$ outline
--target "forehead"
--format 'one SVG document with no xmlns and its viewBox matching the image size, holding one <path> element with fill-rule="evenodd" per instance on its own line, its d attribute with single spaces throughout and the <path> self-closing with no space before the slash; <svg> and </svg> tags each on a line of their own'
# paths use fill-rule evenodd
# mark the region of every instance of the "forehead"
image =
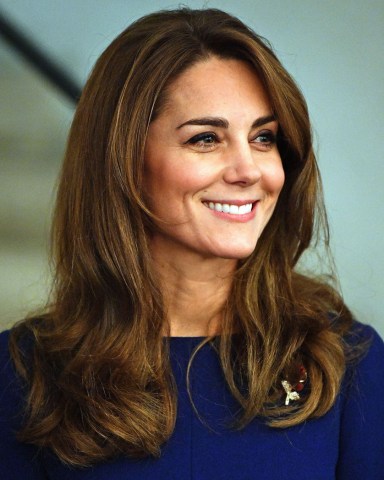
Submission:
<svg viewBox="0 0 384 480">
<path fill-rule="evenodd" d="M 270 114 L 271 110 L 268 95 L 255 71 L 250 65 L 243 61 L 232 59 L 223 59 L 216 57 L 209 57 L 208 59 L 200 61 L 190 67 L 178 76 L 166 89 L 164 102 L 160 113 L 174 113 L 180 110 L 186 110 L 190 115 L 201 113 L 202 109 L 207 114 L 218 114 L 217 108 L 225 113 L 226 107 L 239 105 L 239 109 L 246 106 L 250 109 L 259 109 L 261 114 Z"/>
</svg>

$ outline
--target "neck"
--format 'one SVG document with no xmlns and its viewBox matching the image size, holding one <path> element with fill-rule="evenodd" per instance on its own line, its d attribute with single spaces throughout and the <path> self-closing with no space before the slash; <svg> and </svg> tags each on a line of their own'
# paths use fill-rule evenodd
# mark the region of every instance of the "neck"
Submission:
<svg viewBox="0 0 384 480">
<path fill-rule="evenodd" d="M 202 258 L 197 255 L 183 253 L 179 256 L 172 250 L 172 255 L 162 254 L 152 251 L 155 268 L 159 278 L 165 305 L 168 326 L 167 335 L 185 337 L 218 335 L 221 331 L 223 314 L 230 291 L 233 275 L 237 261 L 232 259 L 212 258 Z"/>
</svg>

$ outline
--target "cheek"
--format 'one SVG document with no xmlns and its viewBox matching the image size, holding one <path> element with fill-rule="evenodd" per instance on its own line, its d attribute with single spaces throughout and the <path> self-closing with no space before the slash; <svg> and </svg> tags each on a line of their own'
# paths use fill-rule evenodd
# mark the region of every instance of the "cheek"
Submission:
<svg viewBox="0 0 384 480">
<path fill-rule="evenodd" d="M 266 187 L 270 193 L 271 196 L 275 196 L 276 200 L 281 191 L 283 187 L 285 180 L 285 175 L 283 167 L 280 160 L 273 163 L 270 167 L 268 171 L 265 176 L 266 183 Z"/>
<path fill-rule="evenodd" d="M 284 185 L 285 179 L 285 174 L 282 165 L 276 175 L 276 189 L 278 193 L 279 195 Z"/>
<path fill-rule="evenodd" d="M 180 197 L 193 196 L 208 187 L 215 179 L 215 172 L 206 166 L 183 162 L 181 157 L 180 161 L 171 163 L 159 162 L 159 166 L 148 171 L 146 175 L 147 179 L 145 183 L 152 197 L 161 194 L 167 197 Z"/>
</svg>

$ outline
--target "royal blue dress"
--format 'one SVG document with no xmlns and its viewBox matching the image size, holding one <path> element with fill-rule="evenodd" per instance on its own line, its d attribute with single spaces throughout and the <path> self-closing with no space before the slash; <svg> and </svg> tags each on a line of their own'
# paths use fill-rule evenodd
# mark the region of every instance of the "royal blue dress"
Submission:
<svg viewBox="0 0 384 480">
<path fill-rule="evenodd" d="M 255 419 L 244 430 L 236 431 L 227 428 L 228 419 L 238 409 L 225 384 L 216 352 L 208 343 L 195 357 L 191 374 L 193 399 L 201 418 L 197 416 L 191 405 L 186 389 L 186 367 L 192 351 L 202 338 L 172 338 L 170 342 L 172 364 L 179 394 L 177 422 L 173 435 L 163 448 L 160 459 L 136 460 L 121 458 L 85 469 L 75 469 L 64 466 L 51 452 L 17 442 L 14 433 L 19 429 L 21 420 L 19 414 L 23 400 L 19 382 L 9 357 L 8 348 L 8 332 L 1 333 L 0 339 L 0 479 L 5 480 L 100 480 L 243 480 L 264 479 L 289 480 L 296 479 L 315 480 L 384 480 L 384 343 L 370 327 L 364 327 L 361 336 L 372 336 L 372 343 L 368 352 L 355 368 L 348 371 L 341 391 L 333 408 L 322 418 L 308 421 L 300 425 L 282 430 L 269 428 L 261 419 Z"/>
</svg>

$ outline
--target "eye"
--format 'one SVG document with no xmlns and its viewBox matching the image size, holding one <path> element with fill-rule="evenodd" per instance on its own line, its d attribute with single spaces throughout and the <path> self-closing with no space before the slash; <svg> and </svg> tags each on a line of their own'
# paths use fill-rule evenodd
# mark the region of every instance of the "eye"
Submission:
<svg viewBox="0 0 384 480">
<path fill-rule="evenodd" d="M 218 141 L 217 135 L 215 133 L 211 132 L 203 132 L 205 133 L 200 133 L 194 136 L 187 141 L 186 144 L 189 144 L 199 148 L 205 149 L 209 149 L 213 147 Z"/>
<path fill-rule="evenodd" d="M 276 143 L 276 135 L 274 132 L 267 130 L 269 131 L 263 131 L 258 134 L 252 141 L 252 142 L 257 144 L 258 146 L 264 150 L 268 150 L 272 148 Z"/>
</svg>

